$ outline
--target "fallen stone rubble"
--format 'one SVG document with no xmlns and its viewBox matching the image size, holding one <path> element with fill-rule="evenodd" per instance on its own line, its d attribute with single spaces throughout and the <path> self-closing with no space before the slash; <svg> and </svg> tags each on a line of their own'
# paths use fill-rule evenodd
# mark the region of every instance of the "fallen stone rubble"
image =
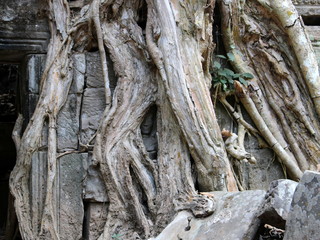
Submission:
<svg viewBox="0 0 320 240">
<path fill-rule="evenodd" d="M 185 210 L 180 212 L 174 219 L 154 240 L 165 240 L 169 239 L 176 240 L 260 240 L 273 240 L 277 239 L 292 240 L 319 240 L 320 232 L 320 173 L 310 171 L 306 171 L 299 183 L 289 180 L 277 180 L 271 183 L 270 188 L 267 192 L 260 190 L 256 190 L 237 192 L 212 192 L 215 198 L 216 209 L 213 214 L 205 218 L 195 218 L 191 212 Z"/>
</svg>

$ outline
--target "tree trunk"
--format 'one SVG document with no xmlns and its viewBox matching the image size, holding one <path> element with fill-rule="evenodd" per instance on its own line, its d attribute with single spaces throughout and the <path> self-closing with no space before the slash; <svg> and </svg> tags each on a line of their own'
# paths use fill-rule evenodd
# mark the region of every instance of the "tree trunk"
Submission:
<svg viewBox="0 0 320 240">
<path fill-rule="evenodd" d="M 306 169 L 316 169 L 319 157 L 319 139 L 318 102 L 319 76 L 318 67 L 312 47 L 304 29 L 302 21 L 291 1 L 275 1 L 270 2 L 262 1 L 221 1 L 222 23 L 225 45 L 235 56 L 234 67 L 238 72 L 250 72 L 255 76 L 250 82 L 246 89 L 238 83 L 237 93 L 239 99 L 250 115 L 263 137 L 278 156 L 279 160 L 284 163 L 291 178 L 298 180 Z"/>
<path fill-rule="evenodd" d="M 22 117 L 18 119 L 14 133 L 18 154 L 17 164 L 11 175 L 10 186 L 13 195 L 22 237 L 26 239 L 60 239 L 56 228 L 58 220 L 54 218 L 55 207 L 53 196 L 57 162 L 57 115 L 64 104 L 71 85 L 73 64 L 71 54 L 86 51 L 93 45 L 98 47 L 102 66 L 106 106 L 97 133 L 85 146 L 89 146 L 94 141 L 93 160 L 100 169 L 107 191 L 110 203 L 104 230 L 99 239 L 112 239 L 113 234 L 121 234 L 123 239 L 145 239 L 157 235 L 180 209 L 190 209 L 196 217 L 206 217 L 214 211 L 214 199 L 197 191 L 238 190 L 218 124 L 210 96 L 211 82 L 210 70 L 214 45 L 212 38 L 213 12 L 216 1 L 135 0 L 129 1 L 115 0 L 111 1 L 93 0 L 79 11 L 70 10 L 67 0 L 48 0 L 51 40 L 48 50 L 46 67 L 41 82 L 41 95 L 33 116 L 21 137 Z M 269 7 L 261 1 L 226 1 L 221 1 L 226 48 L 234 43 L 238 51 L 233 53 L 237 58 L 234 67 L 241 72 L 251 72 L 255 77 L 247 88 L 239 84 L 236 94 L 253 119 L 261 135 L 287 166 L 292 178 L 298 179 L 303 171 L 316 165 L 319 152 L 319 123 L 316 117 L 317 113 L 317 94 L 316 85 L 306 67 L 302 69 L 298 66 L 304 59 L 294 43 L 289 41 L 292 37 L 282 20 L 280 11 L 271 16 L 270 7 L 276 9 L 282 0 Z M 48 155 L 47 190 L 40 231 L 30 221 L 29 183 L 32 154 L 38 150 L 43 127 L 48 122 Z M 156 128 L 158 150 L 156 159 L 152 159 L 147 153 L 142 134 Z M 108 74 L 110 70 L 114 71 L 118 79 L 115 91 L 111 92 Z M 110 56 L 115 69 L 108 69 L 106 54 Z M 146 123 L 148 118 L 156 119 L 154 126 Z M 302 26 L 295 26 L 303 37 Z M 310 48 L 307 53 L 313 56 Z"/>
</svg>

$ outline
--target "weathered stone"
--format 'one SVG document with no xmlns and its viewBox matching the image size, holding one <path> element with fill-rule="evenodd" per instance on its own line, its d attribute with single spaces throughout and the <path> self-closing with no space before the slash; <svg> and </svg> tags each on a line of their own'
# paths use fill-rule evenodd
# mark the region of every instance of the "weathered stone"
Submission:
<svg viewBox="0 0 320 240">
<path fill-rule="evenodd" d="M 75 54 L 72 56 L 73 64 L 73 80 L 72 84 L 70 88 L 70 93 L 78 94 L 82 94 L 84 89 L 85 76 L 86 66 L 85 54 Z"/>
<path fill-rule="evenodd" d="M 26 105 L 27 103 L 27 108 L 24 109 L 24 116 L 28 116 L 30 120 L 30 118 L 31 118 L 33 114 L 39 99 L 39 96 L 40 95 L 31 93 L 27 95 L 27 100 Z"/>
<path fill-rule="evenodd" d="M 285 235 L 284 240 L 318 240 L 320 235 L 320 173 L 310 171 L 306 171 L 303 176 L 299 183 L 293 196 L 291 207 L 286 225 L 286 231 Z"/>
<path fill-rule="evenodd" d="M 84 92 L 81 119 L 81 140 L 83 144 L 87 144 L 90 139 L 96 131 L 99 125 L 100 120 L 102 116 L 103 112 L 105 108 L 105 93 L 103 88 L 86 88 Z"/>
<path fill-rule="evenodd" d="M 28 86 L 27 92 L 35 94 L 39 94 L 39 85 L 43 70 L 46 59 L 46 55 L 44 54 L 31 54 L 33 55 L 28 55 L 26 58 L 27 65 L 26 70 L 26 76 L 25 76 L 27 80 Z"/>
<path fill-rule="evenodd" d="M 104 88 L 104 82 L 102 68 L 100 58 L 100 56 L 98 52 L 90 52 L 86 53 L 86 83 L 89 88 Z"/>
<path fill-rule="evenodd" d="M 84 239 L 91 240 L 96 240 L 100 236 L 103 231 L 105 223 L 107 219 L 107 212 L 108 204 L 106 203 L 95 203 L 89 202 L 91 203 L 86 203 L 85 222 L 85 226 Z"/>
<path fill-rule="evenodd" d="M 79 96 L 76 94 L 69 94 L 67 100 L 65 104 L 59 113 L 57 121 L 58 150 L 62 150 L 77 149 L 78 147 L 78 143 L 79 129 L 80 121 L 81 99 L 81 95 Z"/>
<path fill-rule="evenodd" d="M 84 191 L 83 198 L 88 201 L 99 202 L 107 202 L 108 200 L 106 189 L 105 185 L 100 174 L 99 168 L 95 165 L 93 163 L 91 154 L 89 154 L 87 160 L 86 165 L 87 171 L 84 183 Z"/>
<path fill-rule="evenodd" d="M 87 155 L 86 153 L 82 154 L 70 154 L 64 156 L 59 159 L 59 167 L 57 181 L 58 184 L 59 196 L 56 198 L 59 199 L 57 208 L 58 210 L 59 227 L 59 231 L 60 239 L 82 239 L 82 226 L 84 215 L 83 202 L 82 197 L 82 184 L 84 177 L 84 173 L 83 162 L 86 161 Z"/>
<path fill-rule="evenodd" d="M 1 0 L 0 3 L 0 60 L 9 62 L 20 61 L 25 54 L 32 52 L 45 53 L 50 35 L 46 16 L 42 13 L 45 9 L 45 3 L 41 0 L 31 0 L 27 1 L 15 0 Z"/>
<path fill-rule="evenodd" d="M 290 180 L 283 179 L 277 180 L 272 182 L 268 191 L 266 195 L 266 200 L 259 217 L 263 223 L 271 224 L 276 227 L 284 229 L 285 225 L 285 221 L 287 220 L 291 205 L 293 195 L 298 184 L 297 182 Z"/>
<path fill-rule="evenodd" d="M 31 216 L 32 222 L 36 232 L 40 230 L 40 226 L 42 215 L 42 210 L 44 206 L 47 184 L 47 152 L 35 152 L 32 156 L 31 176 L 30 183 L 31 206 Z"/>
<path fill-rule="evenodd" d="M 305 28 L 307 31 L 313 47 L 315 51 L 316 57 L 319 65 L 320 67 L 320 24 L 319 22 L 319 26 L 305 26 Z"/>
<path fill-rule="evenodd" d="M 265 191 L 259 190 L 248 191 L 232 193 L 230 192 L 212 192 L 216 200 L 216 210 L 212 215 L 206 218 L 194 218 L 190 212 L 184 211 L 180 212 L 172 222 L 161 232 L 159 236 L 155 238 L 156 240 L 179 239 L 189 240 L 193 239 L 210 240 L 219 240 L 223 239 L 228 240 L 234 239 L 241 240 L 246 240 L 253 239 L 260 223 L 257 217 L 257 215 L 264 201 Z M 190 225 L 190 229 L 188 228 L 188 218 L 191 217 Z"/>
<path fill-rule="evenodd" d="M 145 146 L 147 151 L 150 152 L 156 151 L 158 147 L 158 144 L 156 136 L 149 136 L 147 137 L 143 137 L 143 142 Z"/>
<path fill-rule="evenodd" d="M 316 16 L 320 15 L 320 1 L 318 0 L 292 0 L 293 4 L 295 5 L 297 10 L 300 15 L 307 16 Z"/>
</svg>

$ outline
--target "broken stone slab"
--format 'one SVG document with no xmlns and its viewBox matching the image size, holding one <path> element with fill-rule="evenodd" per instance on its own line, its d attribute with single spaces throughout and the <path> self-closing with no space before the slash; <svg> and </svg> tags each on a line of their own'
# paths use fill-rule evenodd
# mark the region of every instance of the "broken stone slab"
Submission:
<svg viewBox="0 0 320 240">
<path fill-rule="evenodd" d="M 83 199 L 87 201 L 98 202 L 108 202 L 108 200 L 107 191 L 100 172 L 98 166 L 96 166 L 93 162 L 91 153 L 89 153 L 86 162 L 85 161 L 86 167 L 85 165 L 86 171 L 86 175 L 84 183 L 84 188 Z"/>
<path fill-rule="evenodd" d="M 86 203 L 85 220 L 85 226 L 84 239 L 91 240 L 95 240 L 99 238 L 99 237 L 102 233 L 103 232 L 105 223 L 107 219 L 107 215 L 108 203 L 100 203 L 88 202 L 90 203 Z"/>
<path fill-rule="evenodd" d="M 320 235 L 320 173 L 311 171 L 306 171 L 303 175 L 297 187 L 292 200 L 291 207 L 286 224 L 286 229 L 285 233 L 284 240 L 318 240 Z"/>
<path fill-rule="evenodd" d="M 84 92 L 82 108 L 81 119 L 81 141 L 83 144 L 87 144 L 90 139 L 96 131 L 99 125 L 100 121 L 100 120 L 105 109 L 106 104 L 105 101 L 105 93 L 104 88 L 86 88 Z"/>
<path fill-rule="evenodd" d="M 81 97 L 76 94 L 69 94 L 65 104 L 61 110 L 58 115 L 57 122 L 57 131 L 58 149 L 59 151 L 77 149 L 78 147 L 78 141 L 80 122 L 81 101 Z"/>
<path fill-rule="evenodd" d="M 58 186 L 58 192 L 56 198 L 59 199 L 57 208 L 58 210 L 58 225 L 60 239 L 82 239 L 82 229 L 84 214 L 84 210 L 82 196 L 82 184 L 84 177 L 84 161 L 86 161 L 87 153 L 78 154 L 77 152 L 72 154 L 66 155 L 59 159 L 59 168 L 56 181 Z"/>
<path fill-rule="evenodd" d="M 285 226 L 285 222 L 288 218 L 288 215 L 290 211 L 293 196 L 296 189 L 298 183 L 294 181 L 285 179 L 282 179 L 273 181 L 270 185 L 270 188 L 266 195 L 266 199 L 265 204 L 261 210 L 261 214 L 259 217 L 262 222 L 270 224 L 283 229 Z"/>
<path fill-rule="evenodd" d="M 232 240 L 230 239 L 245 240 L 254 239 L 256 233 L 259 226 L 260 222 L 257 216 L 265 200 L 265 191 L 261 190 L 253 190 L 255 191 L 232 192 L 212 192 L 216 200 L 216 210 L 211 216 L 204 218 L 196 218 L 188 211 L 181 211 L 169 225 L 155 238 L 149 239 L 159 240 L 176 239 L 191 240 L 195 240 L 199 239 L 204 240 Z M 191 218 L 190 225 L 188 225 L 188 218 Z"/>
</svg>

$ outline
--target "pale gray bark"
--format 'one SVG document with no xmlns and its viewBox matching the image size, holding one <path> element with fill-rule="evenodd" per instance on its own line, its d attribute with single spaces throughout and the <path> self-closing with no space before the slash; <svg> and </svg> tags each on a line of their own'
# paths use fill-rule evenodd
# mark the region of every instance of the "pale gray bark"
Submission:
<svg viewBox="0 0 320 240">
<path fill-rule="evenodd" d="M 236 94 L 248 112 L 261 134 L 287 168 L 288 173 L 293 179 L 297 180 L 302 176 L 302 172 L 308 169 L 315 169 L 319 158 L 319 136 L 318 105 L 316 95 L 319 82 L 319 74 L 315 56 L 307 36 L 303 28 L 303 24 L 296 11 L 291 1 L 227 1 L 221 1 L 222 19 L 222 27 L 226 49 L 235 55 L 235 60 L 232 64 L 238 72 L 248 72 L 254 74 L 254 79 L 249 80 L 249 88 L 237 83 Z M 231 44 L 235 48 L 230 48 Z"/>
</svg>

